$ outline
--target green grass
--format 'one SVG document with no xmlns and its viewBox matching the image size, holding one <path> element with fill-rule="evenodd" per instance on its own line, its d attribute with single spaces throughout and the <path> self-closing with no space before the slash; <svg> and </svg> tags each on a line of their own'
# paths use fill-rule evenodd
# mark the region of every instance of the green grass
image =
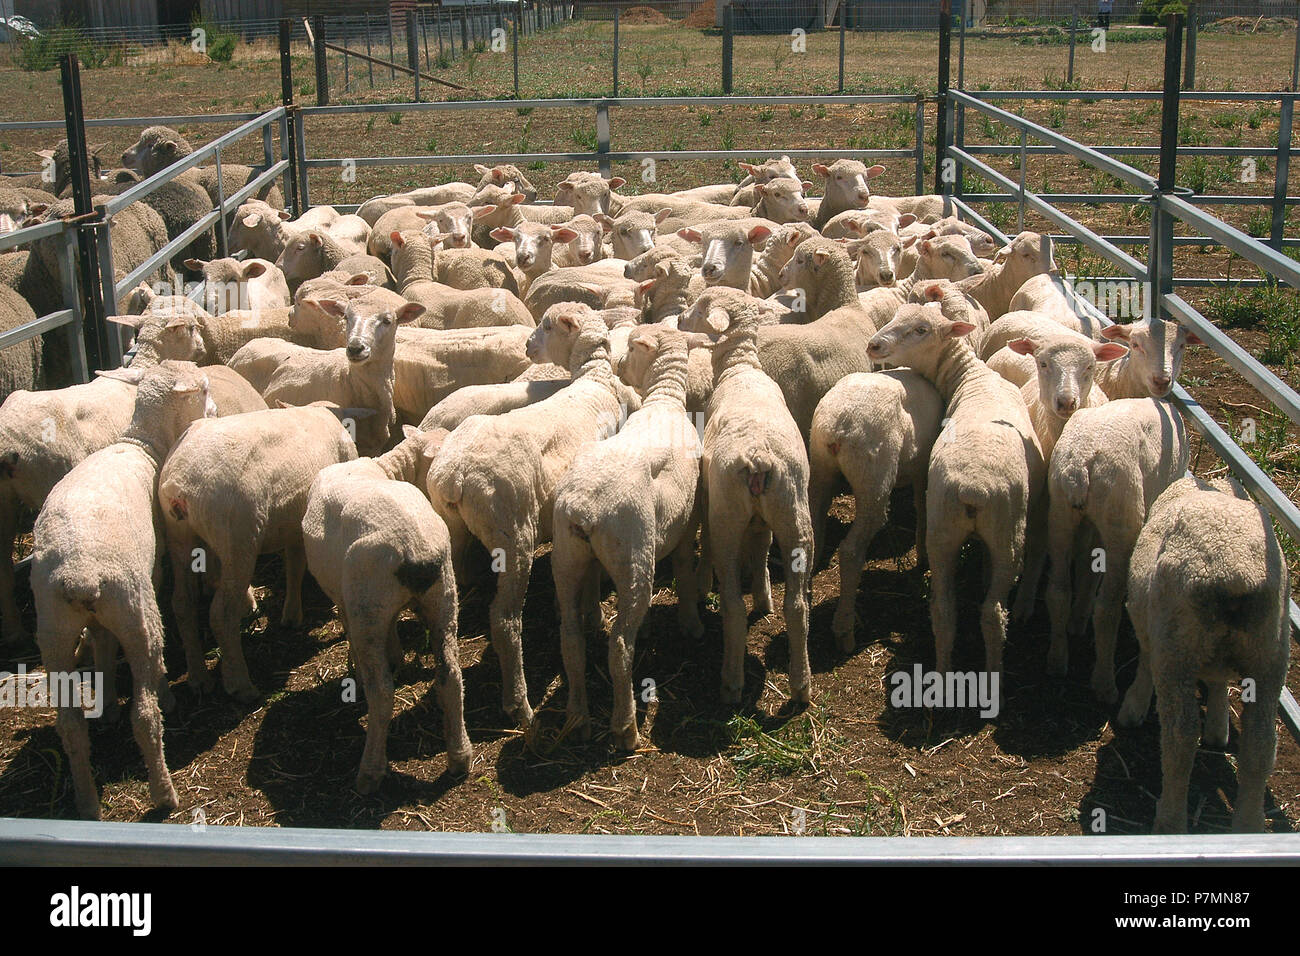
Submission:
<svg viewBox="0 0 1300 956">
<path fill-rule="evenodd" d="M 740 779 L 753 775 L 764 778 L 811 772 L 816 772 L 819 753 L 822 748 L 833 745 L 824 736 L 828 729 L 817 717 L 818 709 L 814 708 L 791 719 L 770 733 L 754 718 L 739 714 L 731 718 L 727 724 L 732 746 L 729 756 Z M 817 733 L 819 727 L 822 732 L 821 740 Z"/>
</svg>

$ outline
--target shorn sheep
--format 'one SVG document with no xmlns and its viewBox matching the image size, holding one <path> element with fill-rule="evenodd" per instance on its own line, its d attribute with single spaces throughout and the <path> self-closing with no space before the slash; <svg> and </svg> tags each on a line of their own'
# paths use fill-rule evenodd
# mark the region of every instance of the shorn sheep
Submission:
<svg viewBox="0 0 1300 956">
<path fill-rule="evenodd" d="M 429 472 L 429 497 L 448 526 L 459 565 L 468 532 L 484 544 L 499 568 L 496 593 L 490 611 L 492 640 L 502 668 L 503 708 L 524 728 L 533 720 L 523 671 L 522 611 L 536 547 L 550 540 L 555 487 L 582 445 L 617 430 L 620 412 L 609 352 L 609 331 L 603 316 L 580 304 L 563 303 L 549 309 L 528 340 L 528 356 L 535 364 L 554 363 L 569 368 L 573 381 L 550 398 L 498 416 L 472 416 L 457 427 L 445 441 Z"/>
<path fill-rule="evenodd" d="M 154 574 L 162 546 L 157 533 L 156 481 L 160 464 L 172 445 L 191 422 L 214 414 L 205 376 L 192 363 L 166 362 L 149 369 L 120 369 L 100 374 L 137 385 L 134 413 L 123 437 L 79 462 L 51 491 L 35 523 L 32 583 L 38 618 L 37 643 L 49 675 L 74 673 L 82 628 L 89 628 L 99 662 L 112 660 L 106 649 L 120 645 L 131 668 L 134 683 L 133 732 L 148 769 L 150 795 L 156 806 L 174 809 L 180 805 L 164 759 L 159 691 L 166 688 L 163 655 L 163 625 L 155 593 Z M 83 818 L 100 819 L 100 804 L 90 764 L 90 744 L 84 711 L 72 702 L 61 701 L 56 720 L 75 786 L 77 807 Z"/>
<path fill-rule="evenodd" d="M 753 309 L 699 308 L 693 305 L 679 320 L 682 330 L 722 336 L 713 347 L 714 388 L 709 400 L 703 441 L 702 488 L 709 560 L 718 576 L 724 635 L 721 698 L 725 704 L 739 704 L 744 692 L 744 666 L 748 629 L 742 589 L 742 571 L 751 572 L 754 609 L 763 614 L 772 610 L 766 558 L 774 535 L 780 548 L 785 571 L 784 616 L 789 645 L 790 695 L 797 704 L 811 700 L 811 673 L 808 655 L 809 590 L 813 558 L 813 532 L 808 503 L 809 462 L 801 433 L 777 384 L 765 373 L 759 360 L 757 315 Z"/>
<path fill-rule="evenodd" d="M 330 465 L 319 472 L 310 486 L 302 526 L 307 566 L 323 590 L 337 605 L 368 705 L 365 746 L 356 783 L 359 792 L 374 793 L 387 769 L 386 742 L 394 708 L 393 671 L 404 657 L 396 632 L 398 614 L 410 607 L 433 635 L 441 653 L 440 670 L 436 683 L 444 719 L 444 736 L 450 772 L 466 773 L 473 753 L 463 720 L 464 697 L 457 636 L 457 592 L 447 528 L 431 507 L 422 489 L 432 458 L 446 433 L 405 429 L 405 439 L 385 455 Z"/>
<path fill-rule="evenodd" d="M 671 554 L 678 591 L 678 618 L 683 631 L 697 640 L 704 632 L 698 614 L 694 569 L 695 503 L 699 477 L 700 439 L 685 409 L 688 347 L 686 335 L 668 328 L 640 327 L 631 334 L 619 376 L 643 393 L 644 402 L 614 437 L 585 445 L 557 485 L 554 510 L 552 567 L 561 618 L 561 640 L 569 688 L 568 725 L 586 730 L 588 721 L 582 603 L 585 582 L 602 568 L 613 579 L 618 595 L 618 612 L 609 635 L 609 668 L 615 696 L 610 730 L 618 746 L 633 751 L 639 742 L 631 671 L 637 635 L 650 604 L 656 560 Z"/>
<path fill-rule="evenodd" d="M 1185 477 L 1174 483 L 1156 499 L 1135 545 L 1128 575 L 1128 609 L 1140 647 L 1139 669 L 1117 717 L 1121 727 L 1141 724 L 1155 690 L 1161 733 L 1162 788 L 1153 829 L 1158 833 L 1184 833 L 1187 829 L 1188 789 L 1201 729 L 1197 681 L 1207 684 L 1204 738 L 1208 747 L 1225 748 L 1229 738 L 1228 680 L 1243 679 L 1241 733 L 1237 756 L 1238 786 L 1232 824 L 1233 832 L 1263 832 L 1265 788 L 1276 756 L 1276 713 L 1290 658 L 1290 576 L 1268 513 L 1231 482 Z"/>
</svg>

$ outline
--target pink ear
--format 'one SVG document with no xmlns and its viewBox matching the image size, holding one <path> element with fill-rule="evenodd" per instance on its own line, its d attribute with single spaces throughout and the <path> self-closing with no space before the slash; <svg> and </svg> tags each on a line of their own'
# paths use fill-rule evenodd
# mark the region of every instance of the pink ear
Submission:
<svg viewBox="0 0 1300 956">
<path fill-rule="evenodd" d="M 1033 355 L 1037 347 L 1033 341 L 1027 338 L 1021 338 L 1007 343 L 1007 347 L 1017 354 L 1024 355 Z"/>
<path fill-rule="evenodd" d="M 317 245 L 323 245 L 323 240 L 320 234 L 314 231 L 308 233 L 308 238 L 311 243 Z"/>
<path fill-rule="evenodd" d="M 955 321 L 950 325 L 949 334 L 953 337 L 962 337 L 967 335 L 976 329 L 976 326 L 968 322 Z"/>
<path fill-rule="evenodd" d="M 310 301 L 306 304 L 312 305 L 322 312 L 337 318 L 341 318 L 345 317 L 346 311 L 346 305 L 335 300 L 315 300 L 314 302 Z"/>
<path fill-rule="evenodd" d="M 928 239 L 924 239 L 921 243 L 920 248 L 922 253 L 929 254 L 932 249 L 932 242 Z"/>
<path fill-rule="evenodd" d="M 661 224 L 672 215 L 673 210 L 669 207 L 662 208 L 655 215 L 656 224 Z"/>
<path fill-rule="evenodd" d="M 919 237 L 915 233 L 905 238 L 902 242 L 902 248 L 909 248 L 917 242 Z"/>
<path fill-rule="evenodd" d="M 638 291 L 643 294 L 651 290 L 658 280 L 653 278 L 652 279 L 646 280 L 639 284 Z"/>
<path fill-rule="evenodd" d="M 524 203 L 526 201 L 526 197 L 521 193 L 514 193 L 504 205 L 516 205 Z"/>
<path fill-rule="evenodd" d="M 408 303 L 399 309 L 396 313 L 396 317 L 399 324 L 413 321 L 417 319 L 426 311 L 426 307 L 417 303 Z"/>
<path fill-rule="evenodd" d="M 552 235 L 555 240 L 562 243 L 567 243 L 572 241 L 578 237 L 579 233 L 571 228 L 559 226 L 552 226 Z"/>
<path fill-rule="evenodd" d="M 487 205 L 483 206 L 476 206 L 472 208 L 472 215 L 474 219 L 481 219 L 493 214 L 497 211 L 498 207 L 493 205 Z"/>
<path fill-rule="evenodd" d="M 1110 361 L 1121 357 L 1128 351 L 1123 345 L 1113 342 L 1102 344 L 1093 345 L 1094 356 L 1100 361 Z"/>
<path fill-rule="evenodd" d="M 762 196 L 766 194 L 767 188 L 765 184 L 761 183 L 756 183 L 753 188 L 757 195 Z"/>
<path fill-rule="evenodd" d="M 809 190 L 813 188 L 813 184 L 809 181 L 802 181 L 800 184 L 801 190 L 805 191 Z"/>
<path fill-rule="evenodd" d="M 829 257 L 829 253 L 825 249 L 821 250 L 817 250 L 812 253 L 812 256 L 814 260 L 819 266 L 825 263 L 825 262 Z"/>
<path fill-rule="evenodd" d="M 579 325 L 579 321 L 577 317 L 567 313 L 565 314 L 561 314 L 556 317 L 556 321 L 563 324 L 571 329 L 577 329 Z"/>
<path fill-rule="evenodd" d="M 866 171 L 866 176 L 868 179 L 875 178 L 881 175 L 885 172 L 885 166 L 878 164 L 869 167 Z"/>
<path fill-rule="evenodd" d="M 909 213 L 905 213 L 900 216 L 897 226 L 900 228 L 904 228 L 912 224 L 917 221 L 917 217 L 913 214 Z"/>
<path fill-rule="evenodd" d="M 700 232 L 690 227 L 685 227 L 676 231 L 679 237 L 691 242 L 696 243 L 701 241 L 702 237 Z"/>
<path fill-rule="evenodd" d="M 612 190 L 616 190 L 627 184 L 626 180 L 620 177 L 614 177 L 609 180 L 609 188 Z"/>
<path fill-rule="evenodd" d="M 936 302 L 941 302 L 943 297 L 943 287 L 938 283 L 934 283 L 926 287 L 924 295 L 927 301 Z"/>
<path fill-rule="evenodd" d="M 394 246 L 400 247 L 404 247 L 406 243 L 404 239 L 399 231 L 393 231 L 390 235 L 390 240 Z"/>
<path fill-rule="evenodd" d="M 751 229 L 747 237 L 750 243 L 755 243 L 770 236 L 772 231 L 769 227 L 763 225 L 759 225 Z"/>
<path fill-rule="evenodd" d="M 261 276 L 267 272 L 267 266 L 264 262 L 254 261 L 245 265 L 243 272 L 244 277 L 248 279 L 255 278 Z"/>
<path fill-rule="evenodd" d="M 1204 345 L 1203 341 L 1194 332 L 1188 331 L 1186 335 L 1186 344 L 1193 345 Z"/>
<path fill-rule="evenodd" d="M 506 227 L 497 227 L 490 232 L 490 236 L 502 242 L 512 242 L 516 237 L 516 230 Z"/>
<path fill-rule="evenodd" d="M 1127 341 L 1130 336 L 1130 331 L 1126 326 L 1117 324 L 1102 329 L 1101 333 L 1104 338 L 1112 340 L 1122 340 Z"/>
<path fill-rule="evenodd" d="M 830 174 L 829 168 L 823 164 L 814 164 L 812 168 L 815 173 L 823 177 L 828 177 Z"/>
<path fill-rule="evenodd" d="M 277 214 L 280 220 L 284 221 L 288 221 L 292 219 L 292 214 L 284 210 L 279 210 Z"/>
</svg>

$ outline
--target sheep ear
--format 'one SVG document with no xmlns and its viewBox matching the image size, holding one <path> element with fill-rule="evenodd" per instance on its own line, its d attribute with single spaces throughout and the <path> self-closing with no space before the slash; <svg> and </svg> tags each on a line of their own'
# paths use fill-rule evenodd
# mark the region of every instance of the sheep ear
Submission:
<svg viewBox="0 0 1300 956">
<path fill-rule="evenodd" d="M 702 239 L 702 234 L 697 230 L 689 227 L 685 227 L 677 231 L 677 236 L 693 243 L 699 243 Z"/>
<path fill-rule="evenodd" d="M 925 237 L 920 244 L 920 251 L 925 254 L 929 254 L 933 248 L 931 240 Z"/>
<path fill-rule="evenodd" d="M 707 348 L 716 345 L 717 339 L 705 333 L 695 332 L 684 333 L 688 349 L 697 348 Z"/>
<path fill-rule="evenodd" d="M 829 252 L 823 249 L 824 250 L 816 250 L 812 253 L 812 257 L 816 265 L 820 266 L 824 264 L 829 257 Z"/>
<path fill-rule="evenodd" d="M 406 246 L 406 240 L 404 239 L 399 231 L 394 231 L 390 233 L 390 240 L 393 246 L 400 248 Z"/>
<path fill-rule="evenodd" d="M 751 244 L 755 244 L 767 238 L 772 234 L 772 230 L 768 227 L 763 225 L 759 225 L 751 229 L 747 236 L 748 240 Z"/>
<path fill-rule="evenodd" d="M 1131 331 L 1127 325 L 1117 324 L 1105 328 L 1101 330 L 1101 334 L 1105 339 L 1129 341 Z"/>
<path fill-rule="evenodd" d="M 1189 330 L 1186 333 L 1185 343 L 1189 345 L 1203 345 L 1204 343 L 1202 339 L 1195 333 Z"/>
<path fill-rule="evenodd" d="M 820 176 L 825 177 L 830 177 L 830 172 L 829 167 L 824 164 L 814 164 L 812 167 L 813 171 Z"/>
<path fill-rule="evenodd" d="M 806 192 L 814 187 L 813 183 L 809 181 L 801 181 L 800 183 L 801 191 Z"/>
<path fill-rule="evenodd" d="M 474 163 L 474 168 L 481 176 L 486 175 L 493 171 L 488 167 L 482 164 Z"/>
<path fill-rule="evenodd" d="M 278 218 L 282 221 L 290 221 L 293 217 L 291 213 L 285 210 L 278 210 L 277 213 Z"/>
<path fill-rule="evenodd" d="M 192 394 L 204 390 L 207 386 L 206 380 L 203 381 L 177 382 L 172 385 L 171 392 L 175 394 Z"/>
<path fill-rule="evenodd" d="M 885 171 L 885 166 L 877 164 L 866 169 L 866 179 L 872 179 L 882 175 Z"/>
<path fill-rule="evenodd" d="M 654 273 L 657 278 L 667 278 L 670 274 L 670 268 L 667 262 L 662 261 L 657 263 L 654 268 Z"/>
<path fill-rule="evenodd" d="M 416 217 L 428 221 L 436 219 L 440 213 L 437 211 L 433 211 L 426 209 L 418 209 L 413 210 Z"/>
<path fill-rule="evenodd" d="M 474 219 L 483 219 L 496 212 L 498 208 L 496 205 L 488 205 L 476 206 L 472 207 L 472 215 Z"/>
<path fill-rule="evenodd" d="M 1009 341 L 1006 346 L 1017 354 L 1024 355 L 1034 355 L 1038 347 L 1031 339 L 1025 338 Z M 1102 346 L 1101 347 L 1107 348 L 1110 346 Z"/>
<path fill-rule="evenodd" d="M 320 300 L 305 300 L 305 304 L 335 318 L 344 318 L 346 314 L 346 305 L 336 300 L 328 299 L 322 299 Z"/>
<path fill-rule="evenodd" d="M 938 283 L 929 284 L 925 289 L 924 294 L 925 299 L 930 302 L 941 302 L 943 298 L 943 287 Z"/>
<path fill-rule="evenodd" d="M 598 213 L 592 217 L 602 226 L 603 232 L 612 232 L 614 227 L 614 222 L 609 216 L 604 213 Z"/>
<path fill-rule="evenodd" d="M 241 219 L 241 223 L 248 228 L 256 228 L 260 222 L 260 214 L 250 214 Z"/>
<path fill-rule="evenodd" d="M 516 237 L 516 230 L 506 227 L 496 227 L 488 234 L 493 238 L 501 242 L 513 242 Z"/>
<path fill-rule="evenodd" d="M 655 215 L 655 220 L 656 224 L 661 224 L 672 215 L 672 208 L 666 207 L 659 210 Z"/>
<path fill-rule="evenodd" d="M 919 239 L 919 238 L 915 233 L 902 240 L 902 248 L 907 249 L 914 245 Z"/>
<path fill-rule="evenodd" d="M 570 329 L 574 330 L 578 329 L 580 323 L 578 317 L 569 313 L 561 313 L 554 317 L 556 322 L 565 326 Z"/>
<path fill-rule="evenodd" d="M 579 233 L 571 228 L 564 226 L 551 226 L 552 238 L 561 243 L 568 243 L 579 237 Z"/>
<path fill-rule="evenodd" d="M 203 260 L 195 258 L 187 258 L 184 262 L 185 267 L 191 271 L 202 272 L 207 263 Z"/>
<path fill-rule="evenodd" d="M 619 189 L 626 184 L 626 180 L 621 177 L 614 177 L 609 180 L 609 187 L 611 191 Z"/>
<path fill-rule="evenodd" d="M 308 232 L 308 241 L 313 244 L 318 246 L 323 244 L 323 240 L 320 234 L 315 231 Z"/>
<path fill-rule="evenodd" d="M 259 277 L 263 275 L 269 270 L 266 262 L 254 260 L 245 264 L 242 274 L 245 279 L 250 279 Z"/>
<path fill-rule="evenodd" d="M 526 200 L 526 196 L 521 193 L 515 193 L 502 205 L 505 206 L 516 205 L 524 203 Z"/>
<path fill-rule="evenodd" d="M 416 428 L 407 424 L 402 424 L 402 431 L 404 438 L 409 439 L 419 436 L 422 433 Z"/>
<path fill-rule="evenodd" d="M 124 367 L 106 370 L 98 370 L 94 373 L 100 377 L 113 379 L 133 385 L 138 385 L 142 378 L 145 370 L 143 367 Z"/>
<path fill-rule="evenodd" d="M 356 273 L 351 276 L 344 283 L 344 285 L 355 286 L 371 285 L 372 279 L 368 273 Z"/>
<path fill-rule="evenodd" d="M 1096 358 L 1100 361 L 1109 361 L 1117 359 L 1127 353 L 1128 349 L 1118 343 L 1112 342 L 1101 344 L 1093 344 L 1093 351 Z"/>
<path fill-rule="evenodd" d="M 916 222 L 918 217 L 911 213 L 905 213 L 900 216 L 897 224 L 897 228 L 904 228 Z"/>
<path fill-rule="evenodd" d="M 450 238 L 450 234 L 437 232 L 432 233 L 424 233 L 432 246 L 440 245 Z"/>
<path fill-rule="evenodd" d="M 110 315 L 106 317 L 109 322 L 129 327 L 138 331 L 147 317 L 143 315 Z"/>
<path fill-rule="evenodd" d="M 650 291 L 656 284 L 659 281 L 658 278 L 651 278 L 640 283 L 637 288 L 639 294 L 643 295 Z"/>
<path fill-rule="evenodd" d="M 948 331 L 948 335 L 954 338 L 963 337 L 976 330 L 975 324 L 959 321 L 955 321 L 950 324 Z"/>
<path fill-rule="evenodd" d="M 409 303 L 399 309 L 396 313 L 397 323 L 402 324 L 412 322 L 416 320 L 427 311 L 425 306 L 418 303 Z"/>
<path fill-rule="evenodd" d="M 51 160 L 55 158 L 54 150 L 44 149 L 34 151 L 37 156 L 43 159 L 47 159 Z"/>
<path fill-rule="evenodd" d="M 767 193 L 767 188 L 765 184 L 761 183 L 755 183 L 753 187 L 756 195 L 763 196 Z"/>
<path fill-rule="evenodd" d="M 183 328 L 188 327 L 190 322 L 189 318 L 184 315 L 179 315 L 170 319 L 163 327 L 164 329 Z"/>
</svg>

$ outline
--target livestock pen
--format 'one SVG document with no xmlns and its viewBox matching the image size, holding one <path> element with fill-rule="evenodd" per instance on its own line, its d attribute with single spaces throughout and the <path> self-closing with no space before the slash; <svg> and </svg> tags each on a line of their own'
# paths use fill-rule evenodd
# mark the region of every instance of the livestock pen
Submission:
<svg viewBox="0 0 1300 956">
<path fill-rule="evenodd" d="M 164 847 L 196 859 L 278 859 L 291 862 L 334 858 L 331 853 L 370 853 L 374 859 L 537 859 L 1091 860 L 1285 859 L 1296 837 L 1275 833 L 1250 839 L 1202 838 L 1198 843 L 1133 836 L 1150 768 L 1130 782 L 1073 790 L 1057 831 L 1092 832 L 1096 809 L 1109 809 L 1110 824 L 1097 842 L 992 838 L 974 842 L 852 838 L 809 854 L 795 841 L 654 842 L 639 836 L 594 845 L 588 837 L 507 841 L 523 835 L 428 836 L 404 851 L 378 833 L 327 834 L 306 828 L 342 824 L 488 830 L 519 825 L 533 831 L 612 828 L 626 833 L 971 833 L 960 826 L 968 812 L 992 823 L 998 818 L 987 809 L 998 800 L 1023 805 L 1014 817 L 1025 832 L 1035 830 L 1033 807 L 1042 816 L 1043 798 L 1022 800 L 1017 787 L 1047 779 L 1053 751 L 1053 710 L 1060 693 L 1030 678 L 1038 650 L 1017 639 L 1027 658 L 1013 674 L 1024 689 L 1008 706 L 1001 741 L 992 741 L 974 722 L 946 722 L 922 715 L 890 716 L 881 675 L 923 657 L 925 640 L 900 641 L 892 626 L 872 629 L 866 661 L 838 661 L 814 648 L 816 675 L 834 689 L 807 716 L 771 712 L 780 695 L 762 691 L 763 704 L 729 721 L 707 705 L 709 680 L 682 673 L 674 659 L 698 661 L 700 651 L 664 634 L 651 668 L 637 673 L 660 673 L 655 726 L 666 732 L 649 734 L 659 753 L 636 756 L 613 767 L 548 730 L 532 755 L 508 731 L 492 731 L 500 744 L 497 777 L 473 775 L 457 795 L 435 779 L 423 779 L 369 806 L 365 800 L 327 800 L 323 807 L 308 808 L 307 798 L 330 785 L 346 791 L 348 756 L 335 761 L 317 742 L 286 756 L 295 734 L 318 722 L 352 738 L 356 718 L 339 712 L 333 682 L 343 672 L 341 646 L 331 624 L 324 632 L 332 646 L 323 658 L 310 651 L 314 638 L 277 634 L 281 656 L 271 655 L 263 666 L 287 675 L 250 734 L 223 708 L 207 706 L 192 716 L 225 728 L 219 735 L 235 751 L 251 745 L 246 783 L 270 795 L 270 817 L 252 799 L 230 793 L 231 779 L 218 774 L 204 784 L 213 761 L 202 758 L 213 727 L 190 727 L 193 770 L 201 786 L 224 789 L 181 810 L 186 822 L 198 824 L 181 839 L 138 825 L 138 837 L 114 828 L 29 820 L 0 822 L 4 851 L 15 859 L 51 852 L 51 840 L 79 859 L 120 860 L 124 848 Z M 1061 243 L 1073 240 L 1119 272 L 1078 277 L 1151 282 L 1153 308 L 1179 319 L 1207 342 L 1215 355 L 1254 387 L 1292 423 L 1300 410 L 1297 394 L 1173 290 L 1202 276 L 1175 274 L 1174 242 L 1197 246 L 1220 244 L 1259 267 L 1265 275 L 1300 288 L 1300 271 L 1290 259 L 1172 193 L 1172 170 L 1163 163 L 1159 179 L 1113 158 L 1119 151 L 1090 147 L 991 104 L 998 96 L 950 88 L 941 74 L 938 98 L 888 94 L 855 97 L 627 98 L 296 107 L 290 94 L 279 108 L 254 117 L 232 117 L 243 125 L 204 150 L 201 159 L 213 157 L 239 135 L 262 131 L 267 138 L 261 178 L 280 177 L 301 211 L 312 205 L 310 171 L 392 165 L 456 167 L 479 162 L 568 164 L 599 168 L 605 174 L 628 170 L 631 181 L 653 163 L 758 158 L 787 151 L 795 159 L 849 155 L 865 159 L 901 159 L 918 194 L 931 168 L 953 206 L 1005 242 L 989 204 L 1014 201 L 1018 227 L 1030 220 L 1051 222 Z M 610 116 L 621 111 L 742 105 L 803 109 L 819 104 L 905 109 L 914 116 L 914 143 L 896 149 L 616 150 Z M 412 156 L 343 156 L 333 142 L 317 153 L 313 125 L 348 116 L 562 109 L 596 112 L 595 148 L 574 152 L 431 152 Z M 1232 436 L 1179 387 L 1174 399 L 1210 448 L 1272 513 L 1280 529 L 1300 541 L 1300 512 Z M 1025 155 L 1065 155 L 1091 163 L 1140 193 L 1034 193 L 1023 176 Z M 1151 206 L 1151 236 L 1104 236 L 1058 209 L 1056 204 L 1139 200 Z M 916 779 L 918 771 L 947 792 L 936 803 L 971 807 L 922 819 L 899 808 L 891 773 Z M 640 777 L 670 792 L 677 776 L 695 777 L 689 803 L 704 806 L 716 801 L 727 807 L 730 789 L 752 793 L 734 804 L 740 811 L 713 808 L 689 820 L 678 817 L 676 803 L 637 799 Z M 959 111 L 979 113 L 1014 130 L 1025 145 L 987 148 L 964 140 Z M 1277 156 L 1279 186 L 1264 202 L 1273 209 L 1277 246 L 1296 241 L 1283 234 L 1290 127 L 1270 156 Z M 1014 781 L 935 757 L 945 751 L 975 745 L 983 761 L 1021 761 Z M 1099 733 L 1097 713 L 1076 699 L 1065 704 L 1068 716 L 1056 732 L 1076 742 Z M 904 589 L 894 600 L 919 606 L 924 598 L 918 583 L 880 570 L 870 575 L 867 589 Z M 286 823 L 304 830 L 241 839 L 245 830 L 220 831 L 207 823 L 247 821 Z M 397 759 L 411 768 L 424 751 L 419 727 L 395 728 Z M 111 302 L 134 283 L 114 281 L 112 270 L 81 277 L 81 295 L 91 286 Z M 10 792 L 44 765 L 34 754 L 13 756 L 0 778 L 13 780 Z M 995 184 L 1001 192 L 977 192 L 962 177 L 944 178 L 945 159 Z M 1276 780 L 1295 780 L 1295 741 L 1283 743 Z M 979 159 L 981 151 L 1019 159 L 1020 176 L 1006 174 Z M 1132 753 L 1106 744 L 1109 754 L 1085 755 L 1098 771 L 1104 759 L 1113 773 Z M 941 134 L 937 154 L 926 156 L 927 106 L 935 108 Z M 713 758 L 726 754 L 725 762 L 745 776 L 738 788 L 714 776 Z M 1294 736 L 1300 732 L 1293 692 L 1297 682 L 1282 697 L 1282 718 Z M 876 725 L 888 729 L 883 744 L 858 728 L 864 712 L 882 714 Z M 885 563 L 907 564 L 905 535 L 888 543 Z M 1181 151 L 1175 138 L 1157 148 L 1161 161 L 1172 162 Z M 554 673 L 551 661 L 528 661 L 545 686 Z M 150 116 L 101 122 L 146 127 L 162 120 Z M 1047 723 L 1034 733 L 1011 712 L 1025 705 L 1030 721 Z M 1276 829 L 1294 829 L 1294 814 L 1287 810 L 1273 816 Z M 128 773 L 134 759 L 129 753 L 113 757 L 117 773 Z M 470 610 L 464 631 L 483 627 L 482 610 Z M 479 712 L 490 712 L 492 694 L 475 691 Z M 1145 264 L 1121 248 L 1148 244 Z M 545 635 L 553 622 L 540 609 L 535 634 Z M 1173 238 L 1175 220 L 1186 223 L 1198 233 Z M 671 764 L 645 768 L 652 761 L 688 761 L 685 775 Z M 912 619 L 901 631 L 926 635 L 924 623 Z M 780 628 L 754 628 L 754 637 L 779 636 Z M 814 586 L 814 602 L 829 592 L 825 580 Z M 1289 119 L 1293 98 L 1275 95 Z M 1177 116 L 1177 99 L 1166 96 L 1163 108 Z M 1232 93 L 1213 94 L 1228 102 L 1250 100 Z M 279 128 L 279 160 L 269 136 Z M 24 816 L 34 813 L 30 798 L 21 801 Z M 795 788 L 791 778 L 807 777 L 808 785 Z"/>
</svg>

